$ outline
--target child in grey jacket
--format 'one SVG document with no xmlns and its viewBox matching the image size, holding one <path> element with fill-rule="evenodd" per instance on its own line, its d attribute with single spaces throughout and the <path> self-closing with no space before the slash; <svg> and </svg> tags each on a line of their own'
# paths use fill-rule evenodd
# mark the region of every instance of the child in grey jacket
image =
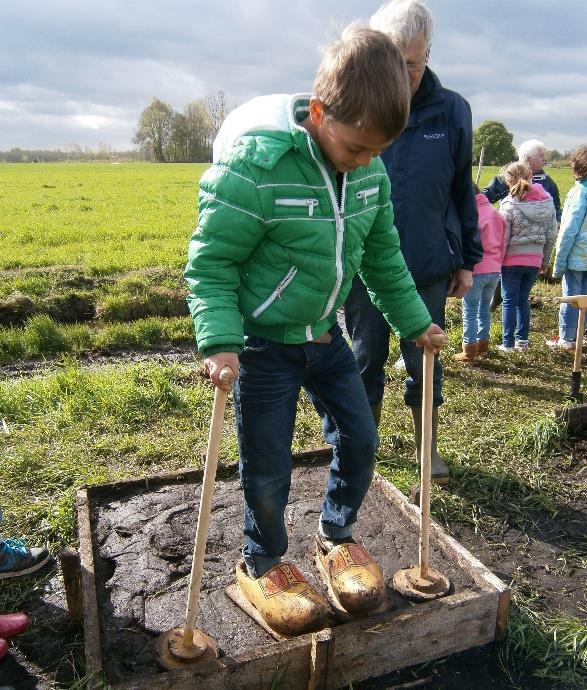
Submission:
<svg viewBox="0 0 587 690">
<path fill-rule="evenodd" d="M 502 172 L 510 193 L 501 203 L 499 211 L 507 223 L 508 240 L 501 275 L 503 301 L 502 314 L 502 344 L 497 348 L 503 352 L 522 351 L 527 350 L 530 319 L 529 297 L 531 289 L 539 273 L 546 273 L 557 233 L 556 213 L 552 197 L 537 183 L 532 184 L 532 173 L 529 167 L 521 162 L 510 163 Z"/>
</svg>

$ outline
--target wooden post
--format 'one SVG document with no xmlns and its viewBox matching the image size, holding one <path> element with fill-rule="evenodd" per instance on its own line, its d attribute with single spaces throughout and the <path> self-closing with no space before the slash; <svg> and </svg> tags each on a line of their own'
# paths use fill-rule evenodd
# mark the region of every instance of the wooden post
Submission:
<svg viewBox="0 0 587 690">
<path fill-rule="evenodd" d="M 328 676 L 329 666 L 332 661 L 334 653 L 334 637 L 331 629 L 327 628 L 312 635 L 310 654 L 310 677 L 308 683 L 308 690 L 329 690 L 331 686 L 328 680 Z"/>
<path fill-rule="evenodd" d="M 60 561 L 63 577 L 68 609 L 68 616 L 71 623 L 79 623 L 83 621 L 83 605 L 81 587 L 81 569 L 80 556 L 77 550 L 71 547 L 65 547 L 60 554 Z"/>
</svg>

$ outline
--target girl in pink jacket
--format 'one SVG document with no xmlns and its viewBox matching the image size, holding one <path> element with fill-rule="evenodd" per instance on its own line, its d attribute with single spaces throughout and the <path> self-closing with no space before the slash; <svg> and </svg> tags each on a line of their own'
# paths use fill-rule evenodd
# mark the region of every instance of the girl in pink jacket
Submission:
<svg viewBox="0 0 587 690">
<path fill-rule="evenodd" d="M 454 356 L 456 360 L 465 363 L 473 363 L 477 355 L 485 354 L 488 349 L 491 318 L 490 304 L 498 282 L 507 243 L 507 223 L 491 205 L 475 184 L 479 229 L 484 252 L 482 261 L 475 266 L 473 273 L 473 285 L 462 300 L 463 334 L 462 352 Z"/>
</svg>

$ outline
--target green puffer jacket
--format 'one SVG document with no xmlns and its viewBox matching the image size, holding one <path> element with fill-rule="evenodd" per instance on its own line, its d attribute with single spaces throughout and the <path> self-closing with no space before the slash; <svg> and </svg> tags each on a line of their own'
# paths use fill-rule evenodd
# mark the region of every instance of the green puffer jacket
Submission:
<svg viewBox="0 0 587 690">
<path fill-rule="evenodd" d="M 372 299 L 399 336 L 416 339 L 431 323 L 430 317 L 416 290 L 401 253 L 390 202 L 390 182 L 380 158 L 344 175 L 341 194 L 338 202 L 336 173 L 328 169 L 317 145 L 300 123 L 307 116 L 309 95 L 259 97 L 230 113 L 215 143 L 215 162 L 202 177 L 200 183 L 198 226 L 191 239 L 185 276 L 191 291 L 187 301 L 194 321 L 199 350 L 205 357 L 221 351 L 241 352 L 245 333 L 290 345 L 316 339 L 335 323 L 337 309 L 343 304 L 357 270 L 367 286 Z"/>
</svg>

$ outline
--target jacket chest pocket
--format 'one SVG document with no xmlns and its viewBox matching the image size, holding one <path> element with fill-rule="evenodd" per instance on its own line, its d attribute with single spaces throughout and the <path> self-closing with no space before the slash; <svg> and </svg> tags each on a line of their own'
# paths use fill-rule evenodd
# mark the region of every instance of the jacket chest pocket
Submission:
<svg viewBox="0 0 587 690">
<path fill-rule="evenodd" d="M 305 217 L 313 217 L 314 211 L 319 205 L 318 199 L 314 197 L 301 198 L 285 197 L 278 197 L 274 199 L 274 216 L 281 218 L 294 217 L 292 218 Z"/>
<path fill-rule="evenodd" d="M 379 186 L 363 189 L 356 192 L 355 197 L 360 203 L 361 207 L 365 207 L 377 201 L 379 193 Z"/>
</svg>

